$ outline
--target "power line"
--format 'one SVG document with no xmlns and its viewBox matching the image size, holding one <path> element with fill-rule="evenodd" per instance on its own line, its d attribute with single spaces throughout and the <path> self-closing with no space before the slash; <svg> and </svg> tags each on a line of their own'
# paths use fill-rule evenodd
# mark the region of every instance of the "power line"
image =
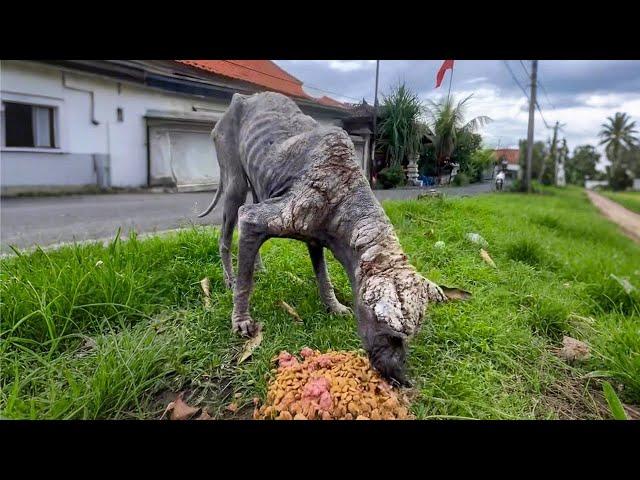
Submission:
<svg viewBox="0 0 640 480">
<path fill-rule="evenodd" d="M 547 129 L 551 129 L 554 127 L 550 127 L 547 123 L 542 113 L 542 111 L 537 101 L 537 99 L 535 103 L 535 104 L 545 125 Z"/>
<path fill-rule="evenodd" d="M 522 60 L 519 60 L 519 62 L 523 69 L 528 79 L 530 76 L 530 74 L 527 69 L 525 65 Z"/>
<path fill-rule="evenodd" d="M 520 83 L 514 73 L 506 60 L 503 61 L 503 62 L 507 68 L 511 76 L 514 81 L 519 87 L 520 88 L 527 99 L 529 98 L 529 96 L 524 88 Z"/>
<path fill-rule="evenodd" d="M 547 101 L 554 111 L 556 109 L 552 102 L 550 100 L 545 87 L 544 86 L 541 82 L 539 82 L 544 94 Z"/>
</svg>

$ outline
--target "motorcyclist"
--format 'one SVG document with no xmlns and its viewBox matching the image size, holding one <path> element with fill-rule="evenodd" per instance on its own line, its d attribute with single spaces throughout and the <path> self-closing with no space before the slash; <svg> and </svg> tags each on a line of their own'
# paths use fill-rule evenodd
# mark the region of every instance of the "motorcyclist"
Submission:
<svg viewBox="0 0 640 480">
<path fill-rule="evenodd" d="M 506 176 L 504 170 L 500 170 L 496 176 L 496 190 L 501 191 L 503 188 L 504 183 Z"/>
</svg>

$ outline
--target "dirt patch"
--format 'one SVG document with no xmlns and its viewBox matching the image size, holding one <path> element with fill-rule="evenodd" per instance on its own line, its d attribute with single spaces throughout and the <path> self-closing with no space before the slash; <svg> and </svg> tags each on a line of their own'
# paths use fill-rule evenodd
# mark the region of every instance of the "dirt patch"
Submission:
<svg viewBox="0 0 640 480">
<path fill-rule="evenodd" d="M 587 194 L 592 203 L 600 210 L 602 214 L 618 225 L 626 235 L 638 243 L 640 243 L 640 215 L 633 212 L 625 208 L 619 204 L 600 195 L 588 189 Z"/>
<path fill-rule="evenodd" d="M 581 378 L 569 370 L 565 378 L 550 385 L 543 394 L 540 400 L 544 410 L 554 412 L 560 420 L 607 420 L 612 418 L 609 407 L 598 382 Z M 640 420 L 640 407 L 623 404 L 627 417 L 634 420 Z"/>
</svg>

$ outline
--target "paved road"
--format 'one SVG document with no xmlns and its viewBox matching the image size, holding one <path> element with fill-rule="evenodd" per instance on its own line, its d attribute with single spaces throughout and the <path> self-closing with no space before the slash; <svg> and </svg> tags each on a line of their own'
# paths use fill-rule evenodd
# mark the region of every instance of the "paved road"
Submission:
<svg viewBox="0 0 640 480">
<path fill-rule="evenodd" d="M 592 202 L 601 212 L 604 215 L 619 226 L 630 238 L 640 243 L 640 215 L 632 211 L 625 208 L 621 205 L 591 190 L 587 190 L 587 194 Z"/>
<path fill-rule="evenodd" d="M 9 244 L 22 248 L 38 245 L 45 246 L 65 242 L 100 239 L 113 237 L 119 226 L 124 235 L 132 228 L 139 233 L 158 232 L 198 224 L 217 224 L 221 222 L 221 208 L 216 208 L 209 216 L 198 220 L 195 215 L 206 207 L 213 197 L 213 192 L 192 193 L 130 193 L 95 195 L 76 195 L 53 197 L 41 197 L 3 198 L 1 202 L 0 219 L 0 253 L 10 253 Z M 489 182 L 461 187 L 449 187 L 438 189 L 449 195 L 472 195 L 490 191 L 492 186 Z M 398 189 L 394 190 L 375 190 L 376 196 L 381 200 L 414 198 L 426 190 L 416 189 Z"/>
</svg>

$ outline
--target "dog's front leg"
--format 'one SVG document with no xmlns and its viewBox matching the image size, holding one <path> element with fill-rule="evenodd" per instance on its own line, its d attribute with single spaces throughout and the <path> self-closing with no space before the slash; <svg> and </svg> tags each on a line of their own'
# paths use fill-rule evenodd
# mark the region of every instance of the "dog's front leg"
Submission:
<svg viewBox="0 0 640 480">
<path fill-rule="evenodd" d="M 282 206 L 279 202 L 244 205 L 240 208 L 238 221 L 239 233 L 238 268 L 234 293 L 234 304 L 232 316 L 232 327 L 234 331 L 244 336 L 253 336 L 258 330 L 258 325 L 251 317 L 249 311 L 249 301 L 253 287 L 257 255 L 261 246 L 268 237 L 280 233 L 279 224 L 279 216 Z"/>
<path fill-rule="evenodd" d="M 350 309 L 339 302 L 335 295 L 334 289 L 331 283 L 328 272 L 323 247 L 313 242 L 308 242 L 307 245 L 318 285 L 320 296 L 324 304 L 330 313 L 343 315 L 351 313 Z"/>
</svg>

